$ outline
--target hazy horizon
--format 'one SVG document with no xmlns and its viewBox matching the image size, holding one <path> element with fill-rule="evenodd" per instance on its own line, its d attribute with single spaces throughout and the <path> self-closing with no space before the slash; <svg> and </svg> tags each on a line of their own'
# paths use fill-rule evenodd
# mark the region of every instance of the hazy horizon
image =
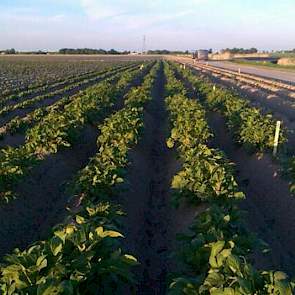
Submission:
<svg viewBox="0 0 295 295">
<path fill-rule="evenodd" d="M 260 0 L 230 0 L 226 1 L 208 0 L 166 1 L 156 0 L 145 2 L 118 0 L 101 1 L 97 0 L 11 0 L 2 0 L 0 4 L 0 49 L 14 48 L 19 51 L 42 50 L 54 51 L 63 48 L 96 48 L 138 51 L 142 50 L 143 36 L 146 35 L 146 49 L 191 50 L 199 48 L 210 48 L 217 50 L 228 47 L 242 47 L 246 48 L 255 47 L 260 50 L 278 50 L 295 48 L 294 39 L 295 17 L 294 19 L 295 2 L 291 0 L 279 1 L 271 0 L 267 2 Z"/>
</svg>

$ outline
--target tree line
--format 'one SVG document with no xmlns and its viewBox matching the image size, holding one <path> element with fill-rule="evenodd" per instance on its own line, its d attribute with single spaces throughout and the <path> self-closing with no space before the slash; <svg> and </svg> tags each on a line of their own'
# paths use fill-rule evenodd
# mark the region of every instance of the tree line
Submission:
<svg viewBox="0 0 295 295">
<path fill-rule="evenodd" d="M 131 52 L 129 51 L 125 51 L 121 52 L 114 49 L 107 50 L 101 49 L 82 48 L 75 49 L 69 48 L 62 48 L 64 49 L 60 49 L 58 53 L 61 54 L 100 54 L 106 54 L 115 55 L 124 54 L 128 54 Z"/>
<path fill-rule="evenodd" d="M 247 49 L 243 48 L 238 48 L 234 47 L 236 48 L 231 48 L 231 49 L 229 48 L 223 49 L 222 48 L 221 53 L 229 53 L 227 52 L 234 54 L 250 54 L 257 53 L 258 51 L 255 47 Z"/>
</svg>

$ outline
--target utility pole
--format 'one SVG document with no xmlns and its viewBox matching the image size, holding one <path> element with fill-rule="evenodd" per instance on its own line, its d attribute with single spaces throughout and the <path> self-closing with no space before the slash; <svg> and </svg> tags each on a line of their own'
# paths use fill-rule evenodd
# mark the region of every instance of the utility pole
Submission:
<svg viewBox="0 0 295 295">
<path fill-rule="evenodd" d="M 142 53 L 143 55 L 146 51 L 146 37 L 144 34 L 143 39 L 142 49 Z"/>
</svg>

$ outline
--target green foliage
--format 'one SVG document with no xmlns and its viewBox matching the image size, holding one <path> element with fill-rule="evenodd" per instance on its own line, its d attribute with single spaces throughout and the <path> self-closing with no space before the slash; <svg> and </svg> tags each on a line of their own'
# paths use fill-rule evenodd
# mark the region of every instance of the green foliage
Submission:
<svg viewBox="0 0 295 295">
<path fill-rule="evenodd" d="M 208 148 L 206 145 L 201 144 L 194 147 L 184 154 L 181 157 L 184 162 L 181 171 L 174 176 L 172 182 L 172 188 L 176 191 L 175 195 L 179 198 L 184 198 L 184 197 L 193 201 L 197 198 L 203 200 L 209 200 L 218 198 L 222 202 L 229 198 L 233 198 L 240 199 L 244 198 L 244 194 L 238 190 L 238 186 L 233 176 L 233 172 L 232 165 L 228 161 L 224 159 L 224 155 L 220 151 Z"/>
<path fill-rule="evenodd" d="M 14 254 L 8 255 L 5 259 L 6 267 L 1 268 L 1 289 L 4 294 L 14 294 L 21 291 L 24 294 L 92 294 L 95 289 L 103 294 L 103 291 L 109 289 L 112 284 L 114 285 L 113 290 L 115 290 L 118 282 L 133 283 L 133 276 L 130 271 L 130 267 L 137 264 L 136 258 L 121 252 L 119 239 L 123 237 L 114 225 L 112 221 L 120 212 L 112 205 L 105 203 L 99 203 L 83 209 L 78 215 L 72 217 L 72 222 L 66 225 L 57 227 L 54 232 L 53 236 L 49 239 L 35 244 L 23 252 L 16 250 Z"/>
<path fill-rule="evenodd" d="M 188 149 L 196 145 L 196 143 L 202 143 L 207 141 L 212 135 L 209 130 L 209 128 L 205 119 L 205 112 L 197 102 L 192 100 L 188 100 L 183 94 L 178 95 L 170 96 L 166 98 L 166 103 L 170 112 L 170 114 L 172 125 L 171 135 L 168 141 L 169 147 L 173 147 L 175 142 L 178 142 L 182 149 Z M 171 85 L 167 82 L 167 86 Z"/>
<path fill-rule="evenodd" d="M 215 85 L 207 80 L 195 76 L 190 69 L 179 70 L 184 77 L 189 81 L 199 95 L 199 96 L 203 98 L 208 108 L 213 111 L 219 111 L 227 118 L 227 126 L 232 132 L 237 142 L 245 146 L 247 149 L 252 150 L 265 151 L 273 148 L 276 123 L 275 119 L 273 118 L 271 114 L 263 115 L 260 110 L 251 106 L 250 103 L 239 97 L 231 91 Z M 279 141 L 281 145 L 286 142 L 286 130 L 282 128 Z"/>
<path fill-rule="evenodd" d="M 143 125 L 143 105 L 150 100 L 153 82 L 158 70 L 158 66 L 152 70 L 138 90 L 130 92 L 124 108 L 108 118 L 99 127 L 101 134 L 98 138 L 98 152 L 85 168 L 80 172 L 73 184 L 74 190 L 73 199 L 79 200 L 79 204 L 73 208 L 65 223 L 55 227 L 50 238 L 36 243 L 24 251 L 16 250 L 13 254 L 6 256 L 5 261 L 1 266 L 0 289 L 3 294 L 117 294 L 125 287 L 130 289 L 135 283 L 131 269 L 138 264 L 136 258 L 124 252 L 121 248 L 121 240 L 123 236 L 120 231 L 119 217 L 124 215 L 120 208 L 108 200 L 116 193 L 116 185 L 123 182 L 122 173 L 127 163 L 127 154 L 130 147 L 136 143 Z M 137 91 L 145 93 L 145 99 L 141 95 L 137 101 Z"/>
<path fill-rule="evenodd" d="M 122 90 L 119 86 L 126 90 L 130 83 L 139 76 L 141 77 L 145 74 L 139 68 L 136 70 L 128 71 L 114 75 L 111 78 L 101 82 L 94 86 L 89 88 L 77 95 L 67 104 L 60 108 L 58 106 L 50 108 L 47 113 L 36 125 L 27 131 L 25 144 L 17 148 L 11 148 L 3 149 L 0 153 L 0 197 L 7 199 L 7 192 L 10 192 L 13 184 L 15 183 L 33 167 L 38 161 L 50 154 L 58 152 L 61 148 L 70 147 L 79 134 L 79 132 L 88 121 L 99 120 L 107 115 Z M 110 83 L 115 80 L 118 80 L 116 84 Z M 41 114 L 37 113 L 34 115 L 38 116 Z"/>
<path fill-rule="evenodd" d="M 167 107 L 169 111 L 172 128 L 170 137 L 167 143 L 169 147 L 177 146 L 179 156 L 183 163 L 183 167 L 174 177 L 171 185 L 175 192 L 178 203 L 183 199 L 195 202 L 206 201 L 206 209 L 197 215 L 188 233 L 179 237 L 180 243 L 177 258 L 182 270 L 177 273 L 172 274 L 168 294 L 209 295 L 227 294 L 232 295 L 273 294 L 281 295 L 285 294 L 291 295 L 294 287 L 284 273 L 277 271 L 258 271 L 249 262 L 247 257 L 253 248 L 263 244 L 246 230 L 240 217 L 240 212 L 236 204 L 238 200 L 244 198 L 244 194 L 238 190 L 238 186 L 234 178 L 232 166 L 225 158 L 222 152 L 205 146 L 210 134 L 206 125 L 205 114 L 201 106 L 196 101 L 189 101 L 183 94 L 180 86 L 181 94 L 166 98 Z M 210 92 L 210 86 L 201 86 L 203 94 L 207 94 L 209 106 L 213 109 L 217 108 L 225 112 L 230 112 L 231 123 L 236 122 L 242 123 L 240 137 L 245 143 L 261 147 L 266 143 L 266 139 L 261 135 L 248 134 L 255 123 L 266 125 L 269 118 L 262 117 L 257 110 L 245 107 L 245 112 L 240 116 L 241 106 L 247 105 L 237 100 L 223 102 L 220 95 Z M 171 68 L 166 63 L 166 72 L 169 72 L 168 84 L 174 80 Z M 183 105 L 199 105 L 189 116 L 190 108 L 184 110 Z"/>
</svg>

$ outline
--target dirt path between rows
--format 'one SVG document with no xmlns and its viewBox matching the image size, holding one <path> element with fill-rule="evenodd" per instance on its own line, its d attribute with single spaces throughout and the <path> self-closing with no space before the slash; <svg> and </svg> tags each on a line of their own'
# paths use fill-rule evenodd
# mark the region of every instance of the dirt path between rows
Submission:
<svg viewBox="0 0 295 295">
<path fill-rule="evenodd" d="M 185 230 L 191 222 L 195 214 L 195 208 L 191 207 L 185 207 L 178 210 L 172 208 L 170 199 L 171 197 L 170 185 L 173 175 L 180 169 L 181 165 L 176 158 L 175 151 L 168 149 L 166 145 L 166 139 L 169 133 L 168 117 L 164 101 L 164 80 L 163 71 L 161 70 L 154 90 L 153 99 L 148 105 L 145 112 L 145 120 L 144 133 L 139 143 L 135 148 L 131 150 L 129 155 L 130 163 L 128 170 L 127 179 L 128 187 L 126 191 L 121 193 L 119 200 L 124 210 L 128 215 L 123 219 L 125 238 L 125 245 L 129 253 L 131 253 L 138 259 L 141 264 L 136 271 L 136 278 L 139 283 L 137 287 L 136 294 L 166 294 L 167 280 L 167 273 L 171 271 L 172 265 L 170 258 L 171 253 L 175 246 L 176 241 L 175 239 L 176 233 Z"/>
<path fill-rule="evenodd" d="M 290 195 L 288 182 L 280 178 L 278 172 L 280 167 L 274 164 L 270 156 L 266 154 L 261 157 L 255 154 L 250 155 L 242 148 L 234 144 L 233 140 L 226 127 L 225 120 L 219 113 L 211 112 L 207 114 L 208 123 L 214 132 L 214 138 L 211 144 L 213 147 L 221 149 L 231 161 L 235 163 L 237 171 L 237 180 L 241 190 L 245 192 L 246 196 L 246 200 L 241 203 L 241 208 L 246 211 L 245 218 L 249 229 L 257 234 L 258 238 L 262 239 L 269 244 L 272 254 L 264 256 L 257 253 L 254 256 L 256 267 L 280 269 L 286 272 L 290 275 L 295 275 L 295 251 L 295 199 Z"/>
<path fill-rule="evenodd" d="M 10 252 L 16 247 L 25 248 L 33 241 L 46 238 L 52 227 L 63 220 L 66 214 L 66 204 L 69 198 L 65 192 L 65 184 L 72 179 L 76 172 L 87 164 L 90 156 L 94 155 L 97 149 L 96 144 L 96 139 L 98 135 L 98 128 L 91 126 L 87 126 L 82 130 L 78 145 L 74 144 L 70 149 L 60 151 L 56 154 L 50 156 L 39 165 L 33 169 L 29 176 L 17 185 L 15 192 L 19 195 L 17 199 L 6 205 L 2 205 L 0 209 L 0 234 L 2 238 L 0 240 L 0 256 Z"/>
</svg>

